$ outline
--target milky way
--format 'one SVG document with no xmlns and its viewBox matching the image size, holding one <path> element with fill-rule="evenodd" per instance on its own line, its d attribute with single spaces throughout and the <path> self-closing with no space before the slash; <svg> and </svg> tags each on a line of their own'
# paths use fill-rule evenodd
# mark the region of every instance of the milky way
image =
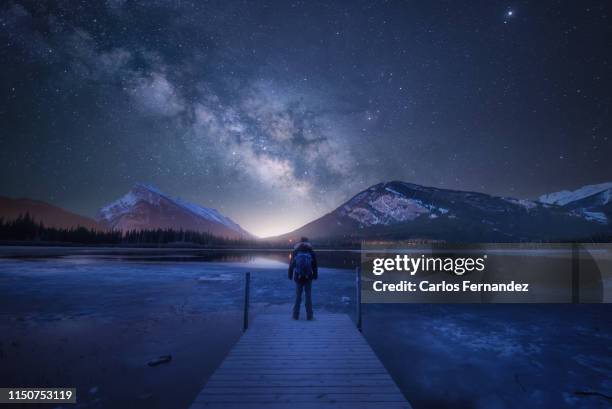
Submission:
<svg viewBox="0 0 612 409">
<path fill-rule="evenodd" d="M 325 213 L 370 184 L 394 179 L 445 188 L 471 190 L 520 198 L 612 179 L 610 131 L 612 98 L 609 51 L 612 41 L 609 2 L 514 2 L 479 2 L 471 4 L 456 2 L 241 2 L 117 1 L 4 2 L 0 9 L 1 77 L 4 98 L 0 101 L 0 195 L 38 198 L 89 216 L 139 182 L 152 183 L 169 194 L 219 209 L 258 235 L 285 232 Z"/>
</svg>

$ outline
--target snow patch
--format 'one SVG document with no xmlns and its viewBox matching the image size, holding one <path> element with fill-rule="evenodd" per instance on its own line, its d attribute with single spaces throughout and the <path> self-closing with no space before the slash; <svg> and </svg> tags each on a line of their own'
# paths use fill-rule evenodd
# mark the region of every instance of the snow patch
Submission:
<svg viewBox="0 0 612 409">
<path fill-rule="evenodd" d="M 585 219 L 603 224 L 607 224 L 608 222 L 607 216 L 603 213 L 601 212 L 597 212 L 583 211 L 582 214 L 583 215 Z"/>
<path fill-rule="evenodd" d="M 408 199 L 402 196 L 390 195 L 382 195 L 375 200 L 370 202 L 370 206 L 379 212 L 384 214 L 395 221 L 401 222 L 408 220 L 413 220 L 422 214 L 427 213 L 431 213 L 429 209 L 416 200 Z"/>
<path fill-rule="evenodd" d="M 567 204 L 602 192 L 608 190 L 606 197 L 609 203 L 610 197 L 610 191 L 612 188 L 612 182 L 602 183 L 603 184 L 589 185 L 585 186 L 573 191 L 569 191 L 565 190 L 540 196 L 539 201 L 543 203 L 552 204 L 563 206 Z M 606 202 L 602 204 L 608 203 Z"/>
<path fill-rule="evenodd" d="M 384 189 L 399 196 L 403 196 L 404 195 L 399 192 L 389 187 L 387 187 Z"/>
<path fill-rule="evenodd" d="M 366 209 L 362 208 L 356 208 L 351 211 L 347 216 L 357 221 L 362 225 L 369 226 L 373 225 L 380 224 L 380 221 L 376 215 L 372 212 Z"/>
<path fill-rule="evenodd" d="M 507 202 L 520 206 L 526 209 L 526 210 L 530 210 L 536 207 L 537 207 L 537 203 L 534 201 L 525 199 L 505 198 L 503 199 L 507 201 Z"/>
<path fill-rule="evenodd" d="M 181 199 L 174 199 L 173 201 L 177 204 L 193 213 L 198 216 L 206 219 L 215 221 L 235 230 L 241 230 L 241 227 L 230 219 L 226 217 L 221 214 L 215 209 L 198 206 L 198 205 L 184 201 Z"/>
<path fill-rule="evenodd" d="M 357 221 L 363 226 L 382 225 L 389 225 L 393 223 L 408 221 L 413 220 L 421 215 L 430 213 L 429 209 L 417 200 L 409 199 L 395 193 L 390 193 L 371 198 L 365 207 L 357 207 L 349 211 L 347 216 Z"/>
</svg>

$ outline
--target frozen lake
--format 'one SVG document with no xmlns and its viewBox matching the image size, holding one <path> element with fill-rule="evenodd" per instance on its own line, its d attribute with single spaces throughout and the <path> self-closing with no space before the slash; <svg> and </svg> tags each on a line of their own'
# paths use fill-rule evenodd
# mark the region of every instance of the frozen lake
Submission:
<svg viewBox="0 0 612 409">
<path fill-rule="evenodd" d="M 132 250 L 28 249 L 0 249 L 0 321 L 0 386 L 77 386 L 79 408 L 186 408 L 241 334 L 244 272 L 252 272 L 251 302 L 254 315 L 269 309 L 287 310 L 293 294 L 293 283 L 286 278 L 288 252 L 235 252 Z M 412 304 L 406 305 L 364 305 L 364 334 L 415 408 L 551 408 L 610 408 L 612 389 L 612 308 L 607 304 L 579 305 L 483 305 Z M 353 267 L 359 259 L 358 253 L 320 252 L 320 263 L 323 267 L 314 288 L 314 308 L 351 314 L 354 310 L 355 277 Z M 173 355 L 170 363 L 149 367 L 147 361 L 166 354 Z"/>
</svg>

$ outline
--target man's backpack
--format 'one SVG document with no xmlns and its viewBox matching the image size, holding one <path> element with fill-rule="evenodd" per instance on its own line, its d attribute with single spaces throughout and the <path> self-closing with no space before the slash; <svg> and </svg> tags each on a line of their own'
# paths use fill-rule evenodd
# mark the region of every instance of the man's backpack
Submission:
<svg viewBox="0 0 612 409">
<path fill-rule="evenodd" d="M 312 259 L 312 255 L 308 252 L 298 252 L 295 257 L 294 276 L 294 281 L 303 280 L 309 280 L 313 278 Z"/>
</svg>

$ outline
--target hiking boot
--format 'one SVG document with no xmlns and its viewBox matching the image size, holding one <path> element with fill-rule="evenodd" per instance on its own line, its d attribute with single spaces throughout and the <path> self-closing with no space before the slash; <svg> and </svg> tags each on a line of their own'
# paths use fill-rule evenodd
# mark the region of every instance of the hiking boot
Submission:
<svg viewBox="0 0 612 409">
<path fill-rule="evenodd" d="M 309 316 L 308 318 L 307 316 L 307 320 L 311 321 L 315 318 L 313 316 Z"/>
</svg>

